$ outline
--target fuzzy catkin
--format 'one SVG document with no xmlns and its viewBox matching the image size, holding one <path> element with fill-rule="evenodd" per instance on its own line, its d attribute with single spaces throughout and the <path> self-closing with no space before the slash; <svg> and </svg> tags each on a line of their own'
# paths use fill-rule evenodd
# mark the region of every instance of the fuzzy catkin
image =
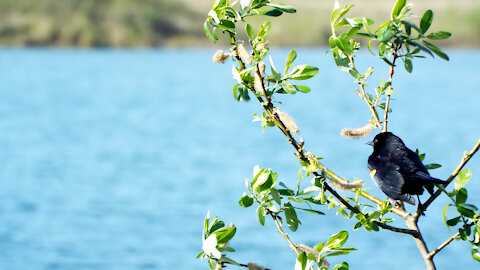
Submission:
<svg viewBox="0 0 480 270">
<path fill-rule="evenodd" d="M 370 122 L 365 125 L 361 127 L 353 129 L 349 128 L 346 128 L 342 129 L 341 134 L 343 137 L 350 138 L 357 138 L 364 137 L 368 135 L 373 131 L 374 127 L 373 123 L 371 122 Z"/>
</svg>

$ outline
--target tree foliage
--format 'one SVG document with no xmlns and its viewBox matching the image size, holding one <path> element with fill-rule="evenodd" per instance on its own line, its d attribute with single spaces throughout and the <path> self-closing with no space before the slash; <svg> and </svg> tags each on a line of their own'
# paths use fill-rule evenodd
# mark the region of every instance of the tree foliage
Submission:
<svg viewBox="0 0 480 270">
<path fill-rule="evenodd" d="M 465 184 L 471 179 L 472 170 L 462 168 L 480 147 L 480 139 L 469 153 L 465 153 L 458 168 L 448 177 L 447 182 L 454 182 L 454 187 L 450 191 L 448 184 L 439 186 L 437 191 L 413 213 L 406 212 L 402 205 L 391 205 L 387 199 L 383 201 L 367 193 L 363 187 L 363 181 L 356 179 L 349 181 L 339 176 L 322 164 L 322 159 L 305 149 L 303 140 L 295 137 L 299 128 L 292 117 L 280 109 L 281 104 L 275 101 L 274 96 L 311 92 L 310 88 L 301 83 L 314 77 L 320 72 L 316 67 L 304 64 L 294 64 L 298 53 L 293 49 L 286 57 L 284 70 L 278 70 L 269 54 L 268 33 L 272 26 L 267 20 L 256 29 L 246 20 L 252 16 L 277 17 L 287 13 L 296 13 L 295 8 L 265 0 L 244 0 L 237 2 L 217 0 L 209 13 L 203 27 L 206 36 L 213 42 L 218 41 L 218 35 L 226 35 L 231 41 L 230 52 L 218 51 L 213 60 L 220 62 L 233 58 L 232 74 L 236 83 L 233 87 L 233 98 L 238 101 L 256 99 L 264 110 L 260 115 L 254 114 L 254 120 L 261 123 L 262 128 L 277 127 L 286 137 L 299 161 L 299 178 L 295 187 L 288 187 L 274 170 L 255 167 L 252 180 L 246 180 L 246 191 L 237 203 L 244 208 L 255 207 L 259 223 L 264 226 L 266 218 L 272 218 L 277 229 L 297 255 L 295 269 L 348 269 L 347 261 L 331 267 L 325 259 L 330 256 L 347 255 L 356 248 L 344 247 L 348 237 L 347 231 L 340 231 L 312 247 L 295 244 L 284 230 L 285 226 L 294 233 L 302 223 L 297 213 L 301 211 L 320 216 L 334 212 L 348 219 L 356 219 L 354 230 L 363 229 L 374 232 L 384 230 L 407 235 L 412 237 L 424 259 L 427 269 L 436 269 L 432 258 L 454 239 L 467 241 L 472 244 L 472 258 L 480 260 L 480 217 L 478 207 L 467 202 L 468 194 Z M 353 6 L 335 7 L 330 18 L 332 34 L 329 40 L 329 52 L 339 69 L 350 74 L 359 88 L 354 92 L 367 104 L 372 117 L 367 125 L 357 130 L 344 131 L 344 136 L 364 136 L 376 128 L 383 132 L 388 130 L 388 115 L 392 111 L 389 102 L 391 96 L 395 94 L 393 86 L 394 72 L 400 61 L 408 72 L 413 72 L 414 60 L 428 56 L 437 56 L 445 60 L 450 59 L 433 41 L 447 38 L 452 35 L 445 31 L 429 32 L 434 17 L 432 9 L 425 11 L 417 23 L 413 15 L 412 8 L 405 0 L 397 0 L 392 9 L 389 20 L 376 27 L 372 19 L 364 17 L 347 17 Z M 235 226 L 227 226 L 216 218 L 211 220 L 206 216 L 203 237 L 203 249 L 197 257 L 208 260 L 211 269 L 218 269 L 230 264 L 251 269 L 267 269 L 255 264 L 240 264 L 225 256 L 226 252 L 234 251 L 228 244 L 235 233 Z M 430 253 L 418 225 L 419 220 L 432 202 L 441 194 L 452 200 L 443 211 L 445 226 L 459 231 Z M 374 71 L 373 66 L 362 73 L 355 64 L 355 55 L 363 45 L 357 40 L 367 37 L 366 46 L 373 56 L 381 59 L 386 65 L 386 76 L 375 89 L 368 89 L 367 80 Z M 395 215 L 405 220 L 406 228 L 392 226 Z M 335 189 L 351 190 L 350 196 L 342 197 Z M 441 165 L 433 163 L 425 165 L 429 169 L 436 169 Z M 239 40 L 239 32 L 248 37 L 248 41 Z M 421 161 L 426 156 L 416 151 Z"/>
</svg>

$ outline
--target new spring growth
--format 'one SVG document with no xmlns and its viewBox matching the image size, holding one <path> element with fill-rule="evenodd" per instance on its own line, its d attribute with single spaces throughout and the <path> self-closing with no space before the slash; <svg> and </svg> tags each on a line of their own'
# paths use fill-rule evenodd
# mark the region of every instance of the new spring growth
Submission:
<svg viewBox="0 0 480 270">
<path fill-rule="evenodd" d="M 241 59 L 243 62 L 249 66 L 252 64 L 253 58 L 251 54 L 249 53 L 248 52 L 245 47 L 242 43 L 238 43 L 237 46 L 236 51 L 237 49 L 237 54 Z"/>
<path fill-rule="evenodd" d="M 255 50 L 260 51 L 261 51 L 268 47 L 269 43 L 270 42 L 266 41 L 264 42 L 259 43 L 255 46 Z"/>
<path fill-rule="evenodd" d="M 288 130 L 297 135 L 299 133 L 299 129 L 294 119 L 285 112 L 280 111 L 277 107 L 276 112 L 280 119 L 284 124 Z"/>
<path fill-rule="evenodd" d="M 373 130 L 375 126 L 371 121 L 364 126 L 357 128 L 353 129 L 349 128 L 345 128 L 341 131 L 341 135 L 344 137 L 349 138 L 357 138 L 364 137 L 370 134 Z"/>
<path fill-rule="evenodd" d="M 223 64 L 231 55 L 230 53 L 227 53 L 222 50 L 217 50 L 217 52 L 213 55 L 212 60 L 214 62 Z"/>
<path fill-rule="evenodd" d="M 305 155 L 307 158 L 309 162 L 309 166 L 305 169 L 310 172 L 315 172 L 319 170 L 321 166 L 320 165 L 319 161 L 315 158 L 314 154 L 310 152 L 307 152 Z"/>
</svg>

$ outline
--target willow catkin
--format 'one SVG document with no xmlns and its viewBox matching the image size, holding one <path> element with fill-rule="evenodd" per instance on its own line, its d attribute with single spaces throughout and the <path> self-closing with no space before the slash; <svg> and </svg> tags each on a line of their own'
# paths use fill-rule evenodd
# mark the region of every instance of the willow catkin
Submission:
<svg viewBox="0 0 480 270">
<path fill-rule="evenodd" d="M 230 56 L 230 54 L 225 52 L 222 50 L 217 50 L 215 54 L 213 55 L 212 60 L 212 61 L 217 63 L 221 63 L 223 64 Z"/>
<path fill-rule="evenodd" d="M 251 54 L 249 53 L 248 52 L 245 47 L 242 43 L 238 43 L 240 44 L 237 44 L 237 54 L 241 59 L 243 62 L 249 66 L 252 64 L 253 58 Z"/>
<path fill-rule="evenodd" d="M 329 179 L 330 181 L 331 186 L 338 190 L 351 190 L 362 187 L 364 183 L 362 180 L 356 180 L 353 182 L 341 181 L 334 179 Z"/>
<path fill-rule="evenodd" d="M 343 137 L 350 138 L 357 138 L 364 137 L 370 134 L 373 130 L 375 126 L 374 125 L 372 122 L 370 122 L 365 125 L 361 127 L 353 129 L 349 128 L 346 128 L 342 129 L 341 134 Z"/>
<path fill-rule="evenodd" d="M 289 115 L 285 112 L 283 112 L 278 109 L 276 111 L 280 119 L 284 124 L 288 130 L 297 135 L 299 132 L 300 131 L 294 119 Z"/>
<path fill-rule="evenodd" d="M 253 262 L 249 262 L 247 266 L 248 269 L 251 270 L 265 270 L 265 267 L 264 267 Z"/>
</svg>

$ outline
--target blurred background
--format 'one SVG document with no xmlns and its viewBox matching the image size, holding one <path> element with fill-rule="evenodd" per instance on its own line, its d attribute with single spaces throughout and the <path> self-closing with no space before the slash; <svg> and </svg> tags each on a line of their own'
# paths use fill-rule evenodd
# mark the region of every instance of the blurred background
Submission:
<svg viewBox="0 0 480 270">
<path fill-rule="evenodd" d="M 180 46 L 185 47 L 210 45 L 205 38 L 201 26 L 214 1 L 206 0 L 148 0 L 140 1 L 118 0 L 104 0 L 100 1 L 90 0 L 77 1 L 73 0 L 24 0 L 20 1 L 10 0 L 0 0 L 0 44 L 10 46 L 69 46 L 92 47 L 151 47 L 166 46 L 173 47 Z M 331 33 L 328 20 L 334 1 L 295 0 L 297 1 L 283 1 L 297 8 L 299 16 L 283 16 L 271 19 L 277 24 L 270 35 L 271 43 L 280 46 L 325 46 Z M 427 9 L 433 9 L 435 14 L 432 30 L 441 29 L 454 33 L 454 37 L 445 43 L 451 46 L 471 47 L 480 46 L 480 2 L 476 0 L 451 1 L 447 0 L 416 0 L 414 5 L 419 17 Z M 366 16 L 379 21 L 388 18 L 392 6 L 392 1 L 365 0 L 359 1 L 352 0 L 345 3 L 358 4 L 351 12 L 351 16 Z"/>
<path fill-rule="evenodd" d="M 201 27 L 214 0 L 142 0 L 82 0 L 0 0 L 0 171 L 0 269 L 18 270 L 31 269 L 102 269 L 208 269 L 207 263 L 194 259 L 200 250 L 203 221 L 208 211 L 228 223 L 232 222 L 239 228 L 231 244 L 237 250 L 231 257 L 243 263 L 254 261 L 274 269 L 293 269 L 295 256 L 271 222 L 259 225 L 254 209 L 243 209 L 237 204 L 245 189 L 244 180 L 250 178 L 255 164 L 278 172 L 279 180 L 291 187 L 296 183 L 299 166 L 292 149 L 276 129 L 268 129 L 262 133 L 259 123 L 252 123 L 252 113 L 262 113 L 256 102 L 235 102 L 232 96 L 231 60 L 224 65 L 213 63 L 211 59 L 215 50 L 229 46 L 225 41 L 213 46 L 204 35 Z M 392 100 L 389 127 L 411 147 L 426 153 L 426 162 L 443 164 L 431 174 L 444 179 L 455 169 L 464 152 L 471 149 L 480 136 L 480 84 L 478 80 L 480 56 L 480 1 L 416 0 L 413 11 L 419 18 L 428 7 L 436 13 L 432 29 L 453 32 L 451 39 L 436 43 L 451 57 L 449 62 L 429 57 L 414 62 L 414 73 L 408 74 L 400 66 L 395 72 L 395 96 Z M 356 85 L 350 76 L 338 70 L 325 47 L 329 32 L 329 15 L 334 1 L 284 0 L 298 9 L 297 14 L 273 18 L 270 39 L 272 57 L 279 70 L 292 47 L 298 50 L 298 58 L 294 64 L 307 64 L 319 67 L 319 74 L 305 83 L 313 89 L 310 93 L 278 98 L 280 108 L 296 118 L 308 150 L 324 158 L 324 164 L 343 177 L 363 179 L 373 195 L 385 199 L 369 178 L 365 162 L 372 149 L 365 144 L 374 135 L 358 140 L 347 140 L 338 134 L 342 128 L 363 126 L 369 119 L 369 110 L 355 94 Z M 314 245 L 340 230 L 350 231 L 350 237 L 346 245 L 360 249 L 345 257 L 333 258 L 332 263 L 348 261 L 352 269 L 425 269 L 412 238 L 383 231 L 376 233 L 353 231 L 354 222 L 334 215 L 316 216 L 299 214 L 303 223 L 292 237 L 295 242 Z M 433 204 L 420 224 L 431 250 L 456 232 L 445 227 L 441 213 L 448 201 L 442 197 Z M 439 269 L 474 269 L 479 266 L 471 257 L 469 244 L 454 242 L 435 257 Z M 380 22 L 387 18 L 394 1 L 348 1 L 356 5 L 351 16 L 368 16 Z M 362 70 L 374 65 L 376 70 L 370 79 L 370 92 L 388 74 L 384 64 L 364 50 L 356 58 Z M 479 193 L 480 156 L 476 155 L 467 167 L 474 171 L 469 185 L 469 203 L 480 205 Z M 395 225 L 405 226 L 400 219 Z"/>
</svg>

